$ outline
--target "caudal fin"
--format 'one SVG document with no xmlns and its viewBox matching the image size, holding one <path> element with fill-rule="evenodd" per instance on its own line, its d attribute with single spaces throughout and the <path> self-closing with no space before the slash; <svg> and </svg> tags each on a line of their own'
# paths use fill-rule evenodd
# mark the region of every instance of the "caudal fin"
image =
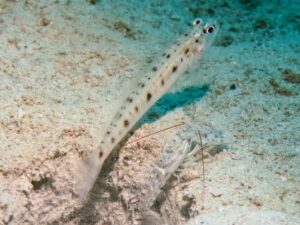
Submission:
<svg viewBox="0 0 300 225">
<path fill-rule="evenodd" d="M 85 198 L 88 194 L 94 185 L 95 182 L 102 167 L 103 162 L 102 161 L 100 162 L 98 157 L 97 156 L 97 151 L 93 151 L 85 158 L 79 162 L 76 166 L 74 177 L 75 178 L 74 187 L 73 189 L 75 194 L 77 195 L 81 198 Z"/>
</svg>

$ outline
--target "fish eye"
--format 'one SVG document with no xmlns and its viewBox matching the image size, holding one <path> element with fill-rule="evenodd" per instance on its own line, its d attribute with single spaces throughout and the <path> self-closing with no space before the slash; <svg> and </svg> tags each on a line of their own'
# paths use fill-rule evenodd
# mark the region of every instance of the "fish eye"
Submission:
<svg viewBox="0 0 300 225">
<path fill-rule="evenodd" d="M 200 24 L 202 23 L 200 22 L 202 22 L 200 18 L 196 19 L 195 19 L 193 23 L 194 26 L 196 26 Z"/>
<path fill-rule="evenodd" d="M 213 25 L 211 25 L 206 28 L 204 28 L 203 32 L 206 33 L 210 33 L 210 34 L 214 32 L 215 30 L 215 26 Z"/>
</svg>

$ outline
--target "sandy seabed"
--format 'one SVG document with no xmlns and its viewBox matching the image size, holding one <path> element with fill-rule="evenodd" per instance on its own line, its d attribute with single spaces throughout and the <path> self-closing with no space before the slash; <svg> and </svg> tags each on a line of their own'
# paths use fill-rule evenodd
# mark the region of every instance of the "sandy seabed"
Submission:
<svg viewBox="0 0 300 225">
<path fill-rule="evenodd" d="M 271 5 L 261 1 L 199 1 L 150 1 L 98 1 L 96 5 L 85 1 L 27 1 L 0 0 L 0 216 L 0 224 L 140 224 L 138 217 L 130 208 L 130 200 L 136 187 L 142 184 L 164 145 L 180 130 L 180 126 L 123 147 L 111 157 L 88 198 L 84 201 L 76 197 L 72 191 L 75 175 L 72 171 L 82 154 L 92 150 L 98 143 L 103 131 L 127 94 L 157 54 L 161 54 L 181 34 L 191 28 L 188 22 L 198 15 L 211 16 L 220 21 L 221 29 L 215 42 L 203 59 L 181 78 L 168 94 L 146 114 L 139 127 L 129 139 L 131 141 L 148 134 L 184 121 L 193 124 L 194 129 L 209 134 L 202 139 L 209 146 L 224 146 L 205 157 L 205 188 L 202 183 L 201 162 L 186 163 L 170 181 L 154 208 L 168 224 L 300 224 L 300 34 L 299 2 L 295 1 L 275 1 Z"/>
</svg>

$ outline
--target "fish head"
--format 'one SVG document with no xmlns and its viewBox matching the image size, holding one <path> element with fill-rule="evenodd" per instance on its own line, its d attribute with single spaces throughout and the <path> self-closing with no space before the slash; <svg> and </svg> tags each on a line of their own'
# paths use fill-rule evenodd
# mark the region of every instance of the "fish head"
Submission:
<svg viewBox="0 0 300 225">
<path fill-rule="evenodd" d="M 216 34 L 217 34 L 219 29 L 219 25 L 215 20 L 209 19 L 205 20 L 205 21 L 199 18 L 198 18 L 193 21 L 193 27 L 192 36 L 194 44 L 194 52 L 198 53 L 202 53 L 205 49 L 209 47 L 215 38 Z"/>
</svg>

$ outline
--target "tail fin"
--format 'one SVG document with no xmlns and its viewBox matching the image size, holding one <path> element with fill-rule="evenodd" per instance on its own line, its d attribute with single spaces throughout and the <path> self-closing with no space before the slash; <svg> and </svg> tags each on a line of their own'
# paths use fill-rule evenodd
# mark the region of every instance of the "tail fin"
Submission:
<svg viewBox="0 0 300 225">
<path fill-rule="evenodd" d="M 88 194 L 92 188 L 97 178 L 97 177 L 101 170 L 104 161 L 100 160 L 97 154 L 98 151 L 92 151 L 86 158 L 79 162 L 76 166 L 75 174 L 74 177 L 75 177 L 74 192 L 77 195 L 81 198 L 85 198 Z"/>
</svg>

